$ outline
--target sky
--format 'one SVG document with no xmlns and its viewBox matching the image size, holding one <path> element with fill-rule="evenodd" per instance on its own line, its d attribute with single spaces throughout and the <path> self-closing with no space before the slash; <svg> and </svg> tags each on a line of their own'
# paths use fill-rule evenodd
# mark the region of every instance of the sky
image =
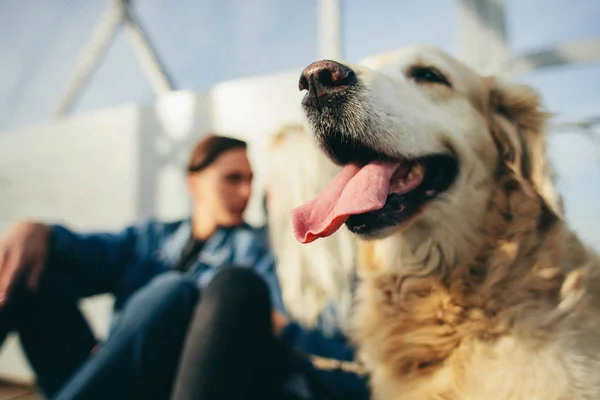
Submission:
<svg viewBox="0 0 600 400">
<path fill-rule="evenodd" d="M 220 81 L 303 68 L 317 58 L 317 2 L 311 0 L 131 0 L 135 15 L 147 32 L 177 89 L 204 91 Z M 98 20 L 109 6 L 109 0 L 0 0 L 0 133 L 48 121 L 67 84 L 76 59 Z M 343 0 L 343 58 L 351 61 L 416 42 L 435 44 L 458 57 L 460 48 L 458 0 Z M 600 37 L 600 2 L 596 0 L 506 0 L 508 40 L 511 49 L 517 53 L 540 50 L 561 43 Z M 600 196 L 600 147 L 580 134 L 565 134 L 551 143 L 553 156 L 564 179 L 561 184 L 568 190 L 567 205 L 572 216 L 590 236 L 596 235 L 600 244 L 600 213 L 594 203 Z M 123 32 L 119 31 L 74 109 L 78 113 L 129 102 L 150 103 L 154 95 Z M 600 63 L 564 67 L 549 68 L 519 77 L 520 81 L 532 85 L 541 92 L 547 109 L 563 118 L 600 115 Z"/>
<path fill-rule="evenodd" d="M 317 0 L 133 0 L 134 14 L 147 32 L 177 89 L 206 90 L 221 81 L 303 67 L 317 58 Z M 109 6 L 109 0 L 0 0 L 0 131 L 39 123 L 48 119 L 66 87 L 77 57 L 99 19 Z M 459 56 L 458 0 L 421 0 L 417 2 L 390 0 L 343 0 L 343 42 L 344 58 L 354 61 L 373 54 L 417 42 L 432 43 Z M 534 51 L 557 44 L 600 36 L 600 3 L 596 0 L 506 0 L 509 45 L 514 52 Z M 151 102 L 154 94 L 140 67 L 124 32 L 119 30 L 74 110 L 77 113 L 128 102 Z M 542 89 L 548 108 L 564 115 L 587 115 L 595 113 L 600 103 L 600 63 L 566 68 L 552 68 L 522 77 L 524 81 Z"/>
</svg>

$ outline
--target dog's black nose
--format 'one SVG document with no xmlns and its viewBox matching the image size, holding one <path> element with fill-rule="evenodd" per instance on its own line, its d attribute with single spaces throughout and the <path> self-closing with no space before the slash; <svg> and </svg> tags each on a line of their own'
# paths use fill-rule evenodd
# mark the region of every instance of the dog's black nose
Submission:
<svg viewBox="0 0 600 400">
<path fill-rule="evenodd" d="M 353 70 L 346 66 L 337 62 L 328 60 L 322 60 L 311 64 L 305 68 L 301 75 L 299 82 L 299 90 L 308 90 L 307 94 L 302 101 L 304 105 L 320 106 L 324 105 L 330 98 L 339 93 L 343 92 L 356 83 L 357 79 Z"/>
</svg>

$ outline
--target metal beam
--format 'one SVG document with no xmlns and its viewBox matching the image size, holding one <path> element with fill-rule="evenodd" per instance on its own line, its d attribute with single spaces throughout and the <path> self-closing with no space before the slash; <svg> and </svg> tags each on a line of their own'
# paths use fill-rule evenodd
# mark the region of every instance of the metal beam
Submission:
<svg viewBox="0 0 600 400">
<path fill-rule="evenodd" d="M 124 13 L 124 8 L 120 1 L 115 0 L 96 26 L 88 42 L 84 47 L 76 63 L 75 69 L 70 82 L 55 111 L 55 115 L 59 116 L 67 114 L 80 95 L 84 86 L 89 80 L 93 71 L 97 68 L 100 60 L 105 53 L 112 39 L 120 26 Z"/>
<path fill-rule="evenodd" d="M 173 90 L 173 86 L 171 80 L 167 74 L 158 58 L 157 54 L 153 49 L 148 39 L 140 25 L 134 21 L 130 11 L 127 11 L 124 16 L 125 30 L 128 35 L 133 48 L 156 94 L 160 95 Z"/>
<path fill-rule="evenodd" d="M 461 58 L 468 64 L 482 73 L 497 73 L 500 66 L 504 65 L 510 57 L 510 51 L 506 39 L 506 24 L 504 0 L 460 0 L 459 17 L 459 22 L 461 50 Z"/>
<path fill-rule="evenodd" d="M 166 73 L 142 28 L 133 18 L 130 7 L 130 0 L 112 0 L 109 9 L 97 25 L 89 41 L 80 54 L 71 80 L 65 93 L 61 99 L 55 111 L 56 117 L 68 114 L 83 90 L 91 75 L 98 66 L 101 59 L 105 54 L 111 41 L 119 28 L 123 23 L 132 46 L 156 94 L 160 95 L 172 90 L 173 86 L 170 79 Z"/>
<path fill-rule="evenodd" d="M 343 56 L 342 51 L 341 4 L 341 0 L 318 0 L 318 54 L 320 59 L 326 59 L 341 60 Z"/>
<path fill-rule="evenodd" d="M 596 132 L 600 133 L 600 116 L 591 116 L 586 118 L 580 118 L 572 120 L 564 120 L 556 121 L 550 124 L 552 130 L 557 131 L 572 131 L 576 130 L 583 131 Z"/>
<path fill-rule="evenodd" d="M 600 62 L 600 39 L 591 39 L 589 40 L 581 41 L 557 46 L 553 48 L 537 52 L 528 53 L 517 57 L 509 61 L 507 65 L 503 69 L 508 71 L 507 74 L 512 76 L 522 74 L 543 68 L 557 66 L 591 62 Z"/>
</svg>

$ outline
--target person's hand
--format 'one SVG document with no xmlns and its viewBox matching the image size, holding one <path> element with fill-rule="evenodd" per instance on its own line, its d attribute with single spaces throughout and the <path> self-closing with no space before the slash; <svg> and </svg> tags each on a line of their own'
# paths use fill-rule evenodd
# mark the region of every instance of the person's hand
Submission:
<svg viewBox="0 0 600 400">
<path fill-rule="evenodd" d="M 48 251 L 48 240 L 50 233 L 50 228 L 46 225 L 34 222 L 21 222 L 14 225 L 6 231 L 0 238 L 0 306 L 5 302 L 7 294 L 12 284 L 21 271 L 27 268 L 27 284 L 30 289 L 36 289 L 42 272 Z"/>
<path fill-rule="evenodd" d="M 287 318 L 282 314 L 279 312 L 273 309 L 272 314 L 272 319 L 273 327 L 275 335 L 279 335 L 283 329 L 287 326 L 289 322 Z"/>
</svg>

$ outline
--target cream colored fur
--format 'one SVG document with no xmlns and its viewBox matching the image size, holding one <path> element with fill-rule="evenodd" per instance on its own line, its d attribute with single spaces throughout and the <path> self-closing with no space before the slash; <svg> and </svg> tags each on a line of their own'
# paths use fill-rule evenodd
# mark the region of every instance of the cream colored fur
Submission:
<svg viewBox="0 0 600 400">
<path fill-rule="evenodd" d="M 450 189 L 429 203 L 421 213 L 403 227 L 382 232 L 378 239 L 359 242 L 359 299 L 353 325 L 353 337 L 370 374 L 374 399 L 531 400 L 600 399 L 600 264 L 597 257 L 579 241 L 563 218 L 559 196 L 555 192 L 545 150 L 545 113 L 541 111 L 538 96 L 531 88 L 504 82 L 496 77 L 482 77 L 440 50 L 426 46 L 414 46 L 367 60 L 353 69 L 363 90 L 348 106 L 343 122 L 347 132 L 381 149 L 408 157 L 439 153 L 453 154 L 459 159 L 459 175 Z M 435 66 L 450 80 L 452 88 L 436 84 L 418 84 L 407 77 L 407 71 L 414 66 Z"/>
<path fill-rule="evenodd" d="M 292 208 L 311 200 L 340 169 L 328 160 L 301 126 L 290 125 L 284 127 L 275 135 L 269 150 L 269 219 L 269 229 L 272 248 L 277 260 L 278 274 L 281 284 L 286 307 L 293 317 L 310 327 L 315 326 L 318 318 L 328 306 L 334 305 L 335 314 L 322 316 L 331 319 L 330 323 L 343 329 L 348 327 L 352 300 L 351 286 L 355 271 L 356 249 L 354 237 L 347 231 L 321 241 L 310 248 L 297 242 L 294 237 L 290 215 Z"/>
</svg>

